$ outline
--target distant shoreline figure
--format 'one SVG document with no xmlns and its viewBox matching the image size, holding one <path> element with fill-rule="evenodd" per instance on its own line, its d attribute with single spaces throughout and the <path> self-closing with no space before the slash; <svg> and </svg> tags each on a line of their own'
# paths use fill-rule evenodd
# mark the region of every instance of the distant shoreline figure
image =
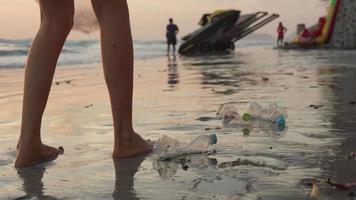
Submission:
<svg viewBox="0 0 356 200">
<path fill-rule="evenodd" d="M 277 41 L 277 47 L 282 47 L 283 45 L 284 39 L 284 35 L 287 31 L 287 29 L 283 26 L 282 22 L 280 22 L 277 29 L 278 38 Z"/>
<path fill-rule="evenodd" d="M 179 30 L 178 26 L 173 23 L 173 18 L 170 18 L 169 21 L 169 23 L 166 28 L 167 47 L 167 56 L 170 52 L 170 48 L 171 44 L 173 48 L 173 53 L 177 52 L 175 47 L 177 43 L 177 38 L 176 38 L 179 31 Z"/>
</svg>

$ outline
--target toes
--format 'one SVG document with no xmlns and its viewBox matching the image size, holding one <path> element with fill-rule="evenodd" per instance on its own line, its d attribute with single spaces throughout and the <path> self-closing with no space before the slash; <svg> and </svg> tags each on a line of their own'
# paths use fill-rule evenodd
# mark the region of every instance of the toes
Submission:
<svg viewBox="0 0 356 200">
<path fill-rule="evenodd" d="M 18 168 L 22 168 L 27 167 L 34 166 L 38 164 L 49 162 L 54 160 L 59 156 L 57 155 L 63 154 L 64 150 L 63 147 L 55 148 L 45 145 L 41 144 L 39 147 L 31 149 L 31 151 L 18 151 L 18 154 L 15 163 L 15 167 Z"/>
<path fill-rule="evenodd" d="M 146 140 L 148 146 L 153 147 L 156 142 L 157 141 L 149 140 L 150 139 Z"/>
<path fill-rule="evenodd" d="M 58 149 L 59 155 L 63 155 L 64 153 L 64 148 L 62 146 L 58 147 Z"/>
<path fill-rule="evenodd" d="M 55 160 L 58 156 L 64 152 L 63 146 L 62 148 L 58 148 L 58 149 L 48 146 L 44 145 L 42 151 L 43 162 L 49 162 Z"/>
</svg>

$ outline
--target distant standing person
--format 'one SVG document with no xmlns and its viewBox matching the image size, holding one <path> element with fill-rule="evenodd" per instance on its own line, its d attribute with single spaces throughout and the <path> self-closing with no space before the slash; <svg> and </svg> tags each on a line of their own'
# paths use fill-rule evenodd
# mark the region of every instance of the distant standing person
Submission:
<svg viewBox="0 0 356 200">
<path fill-rule="evenodd" d="M 278 27 L 277 30 L 278 37 L 277 42 L 277 47 L 282 47 L 283 45 L 284 39 L 284 35 L 287 31 L 287 29 L 283 26 L 282 22 L 280 22 Z"/>
<path fill-rule="evenodd" d="M 166 31 L 167 45 L 167 54 L 171 53 L 170 52 L 170 47 L 172 44 L 173 48 L 173 53 L 175 53 L 176 49 L 175 47 L 177 43 L 177 37 L 176 37 L 179 31 L 179 30 L 178 26 L 173 23 L 173 18 L 170 18 L 169 20 L 169 24 L 167 26 Z"/>
</svg>

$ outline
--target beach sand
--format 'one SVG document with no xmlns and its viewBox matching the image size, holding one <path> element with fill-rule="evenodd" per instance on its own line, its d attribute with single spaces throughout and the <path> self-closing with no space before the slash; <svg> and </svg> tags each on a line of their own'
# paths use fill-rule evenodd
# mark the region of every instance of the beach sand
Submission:
<svg viewBox="0 0 356 200">
<path fill-rule="evenodd" d="M 44 142 L 50 145 L 64 147 L 65 153 L 53 162 L 32 168 L 17 170 L 13 167 L 16 153 L 16 144 L 20 129 L 23 80 L 24 69 L 13 70 L 7 69 L 0 71 L 0 199 L 85 199 L 256 199 L 287 200 L 307 198 L 312 188 L 302 183 L 302 179 L 315 177 L 323 179 L 328 177 L 341 182 L 356 182 L 355 161 L 345 159 L 349 153 L 356 150 L 355 142 L 356 124 L 356 106 L 352 104 L 356 99 L 356 66 L 356 51 L 282 51 L 265 48 L 247 48 L 238 50 L 234 55 L 181 58 L 166 57 L 135 61 L 134 122 L 136 131 L 146 138 L 156 140 L 164 134 L 186 142 L 200 134 L 217 133 L 219 143 L 213 147 L 217 153 L 210 156 L 193 156 L 183 163 L 169 162 L 157 162 L 152 155 L 132 159 L 112 161 L 111 157 L 113 142 L 113 131 L 110 106 L 100 64 L 58 67 L 43 121 L 42 134 Z M 215 114 L 220 104 L 232 103 L 242 112 L 250 100 L 264 104 L 274 102 L 288 109 L 287 128 L 280 132 L 272 126 L 256 127 L 248 130 L 238 126 L 224 127 Z M 324 184 L 319 184 L 322 195 L 331 199 L 346 199 L 348 192 L 334 190 Z"/>
</svg>

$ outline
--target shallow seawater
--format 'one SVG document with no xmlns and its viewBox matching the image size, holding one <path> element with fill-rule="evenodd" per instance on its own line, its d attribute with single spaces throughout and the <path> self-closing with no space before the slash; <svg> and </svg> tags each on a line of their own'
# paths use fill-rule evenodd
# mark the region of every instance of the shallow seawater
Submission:
<svg viewBox="0 0 356 200">
<path fill-rule="evenodd" d="M 88 73 L 66 74 L 56 78 L 63 80 L 74 78 L 77 89 L 70 85 L 55 86 L 52 96 L 56 103 L 50 101 L 44 118 L 43 129 L 45 141 L 50 144 L 65 147 L 65 154 L 53 163 L 24 170 L 15 170 L 12 165 L 16 153 L 14 149 L 19 125 L 18 112 L 1 114 L 0 123 L 1 132 L 0 149 L 0 199 L 172 199 L 202 199 L 275 200 L 308 199 L 312 188 L 301 180 L 314 178 L 323 179 L 329 178 L 338 182 L 356 182 L 356 160 L 346 160 L 349 153 L 356 150 L 356 119 L 356 106 L 353 102 L 356 98 L 356 51 L 282 51 L 265 48 L 239 48 L 234 55 L 207 56 L 201 57 L 173 57 L 148 60 L 137 64 L 135 77 L 134 117 L 136 130 L 146 138 L 155 139 L 167 135 L 186 142 L 200 134 L 217 133 L 219 143 L 211 148 L 216 149 L 216 154 L 207 156 L 193 156 L 173 162 L 158 162 L 150 155 L 133 159 L 114 161 L 110 158 L 112 147 L 112 125 L 109 104 L 105 97 L 89 91 L 97 91 L 106 90 L 103 82 L 91 79 L 99 69 L 88 69 Z M 274 102 L 288 109 L 287 125 L 283 131 L 273 126 L 252 127 L 224 126 L 215 113 L 221 104 L 233 103 L 242 113 L 250 100 L 264 104 Z M 338 191 L 320 181 L 320 199 L 353 199 L 349 196 L 349 191 Z M 4 96 L 1 101 L 4 106 L 10 97 Z"/>
</svg>

